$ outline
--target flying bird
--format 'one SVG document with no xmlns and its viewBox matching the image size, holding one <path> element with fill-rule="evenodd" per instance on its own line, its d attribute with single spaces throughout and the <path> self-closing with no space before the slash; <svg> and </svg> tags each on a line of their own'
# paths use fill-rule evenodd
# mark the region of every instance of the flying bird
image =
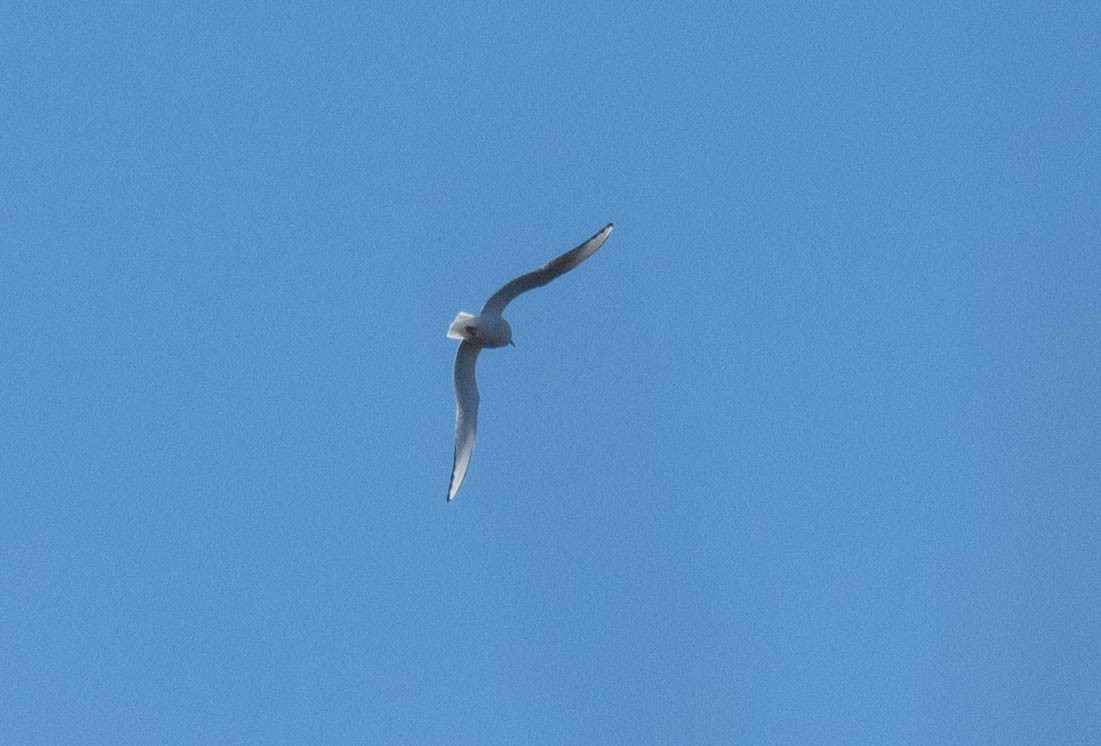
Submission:
<svg viewBox="0 0 1101 746">
<path fill-rule="evenodd" d="M 454 364 L 454 384 L 457 404 L 456 415 L 454 460 L 447 497 L 448 502 L 453 499 L 465 477 L 475 442 L 477 415 L 479 400 L 475 374 L 475 365 L 479 353 L 483 347 L 494 348 L 512 344 L 511 326 L 501 316 L 508 303 L 522 293 L 547 284 L 580 264 L 598 250 L 611 233 L 613 225 L 609 223 L 594 235 L 575 248 L 557 257 L 544 265 L 505 284 L 487 300 L 478 316 L 461 311 L 449 326 L 447 337 L 461 340 Z"/>
</svg>

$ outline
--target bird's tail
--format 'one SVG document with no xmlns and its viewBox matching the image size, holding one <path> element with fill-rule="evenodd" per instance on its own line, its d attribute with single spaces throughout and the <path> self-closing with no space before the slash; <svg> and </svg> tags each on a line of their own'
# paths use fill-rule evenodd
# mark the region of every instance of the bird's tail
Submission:
<svg viewBox="0 0 1101 746">
<path fill-rule="evenodd" d="M 454 339 L 469 339 L 472 335 L 467 329 L 471 321 L 477 318 L 473 315 L 466 312 L 459 312 L 448 328 L 447 337 Z"/>
</svg>

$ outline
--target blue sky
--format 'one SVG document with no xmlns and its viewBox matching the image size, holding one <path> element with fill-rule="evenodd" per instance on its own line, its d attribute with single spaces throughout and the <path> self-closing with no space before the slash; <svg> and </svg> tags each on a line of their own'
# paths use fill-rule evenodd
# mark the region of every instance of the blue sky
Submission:
<svg viewBox="0 0 1101 746">
<path fill-rule="evenodd" d="M 4 4 L 0 16 L 0 490 L 0 739 L 5 742 L 808 743 L 1073 743 L 1093 739 L 1101 725 L 1101 156 L 1101 12 L 1088 4 L 822 4 L 788 9 L 699 2 L 659 11 L 587 2 L 544 6 L 197 4 L 181 7 Z M 508 307 L 517 346 L 482 354 L 480 437 L 465 485 L 447 505 L 454 416 L 448 323 L 508 280 L 573 246 L 611 220 L 617 228 L 602 250 L 577 270 Z"/>
</svg>

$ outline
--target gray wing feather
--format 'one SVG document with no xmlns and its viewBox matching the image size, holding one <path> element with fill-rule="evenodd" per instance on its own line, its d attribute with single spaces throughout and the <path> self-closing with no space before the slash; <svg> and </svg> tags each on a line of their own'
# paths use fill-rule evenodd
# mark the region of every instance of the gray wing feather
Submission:
<svg viewBox="0 0 1101 746">
<path fill-rule="evenodd" d="M 455 447 L 453 466 L 447 498 L 451 502 L 464 479 L 475 443 L 479 398 L 475 374 L 475 365 L 481 347 L 464 340 L 459 346 L 454 365 L 454 382 L 456 401 Z"/>
<path fill-rule="evenodd" d="M 554 279 L 577 266 L 598 250 L 610 234 L 613 226 L 609 224 L 575 248 L 555 258 L 538 269 L 523 275 L 507 283 L 490 297 L 481 310 L 482 316 L 488 313 L 500 315 L 509 302 L 521 293 L 547 284 Z"/>
</svg>

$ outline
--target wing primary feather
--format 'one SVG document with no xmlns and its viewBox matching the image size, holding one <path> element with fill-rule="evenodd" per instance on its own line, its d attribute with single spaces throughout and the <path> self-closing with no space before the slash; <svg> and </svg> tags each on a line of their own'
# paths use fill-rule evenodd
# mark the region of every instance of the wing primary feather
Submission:
<svg viewBox="0 0 1101 746">
<path fill-rule="evenodd" d="M 488 299 L 482 309 L 481 314 L 500 314 L 512 299 L 524 292 L 547 284 L 559 276 L 576 267 L 600 248 L 612 231 L 613 225 L 609 223 L 591 237 L 576 247 L 553 259 L 534 271 L 525 274 L 505 284 Z"/>
<path fill-rule="evenodd" d="M 456 356 L 454 368 L 454 383 L 456 403 L 455 445 L 453 465 L 447 496 L 448 503 L 454 498 L 465 477 L 476 438 L 477 418 L 479 399 L 475 373 L 476 361 L 481 347 L 464 340 L 459 346 Z"/>
</svg>

